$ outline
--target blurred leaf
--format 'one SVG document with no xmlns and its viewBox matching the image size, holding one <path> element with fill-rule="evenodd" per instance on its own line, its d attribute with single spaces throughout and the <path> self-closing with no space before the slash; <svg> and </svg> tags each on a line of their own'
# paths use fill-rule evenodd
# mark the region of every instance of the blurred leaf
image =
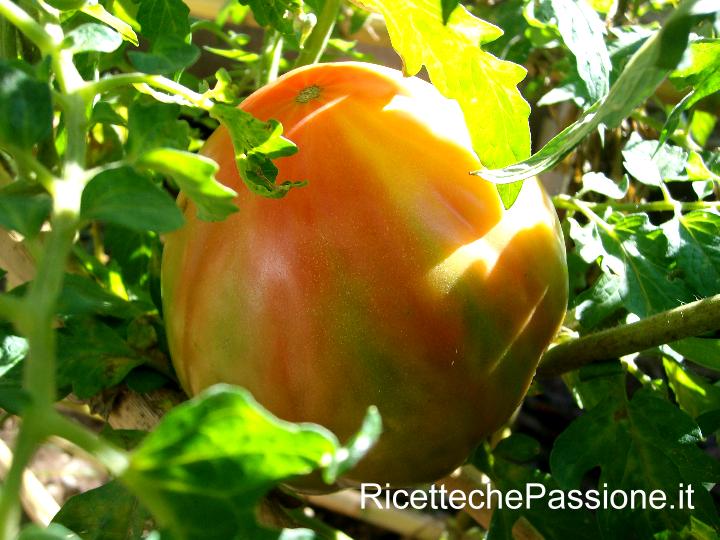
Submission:
<svg viewBox="0 0 720 540">
<path fill-rule="evenodd" d="M 186 196 L 190 198 L 197 206 L 199 218 L 208 221 L 220 221 L 238 210 L 232 200 L 237 194 L 231 189 L 218 182 L 215 176 L 219 167 L 214 161 L 204 156 L 167 148 L 153 149 L 141 155 L 138 161 L 138 165 L 171 176 Z"/>
<path fill-rule="evenodd" d="M 367 453 L 376 443 L 382 431 L 382 422 L 378 409 L 374 406 L 370 406 L 364 418 L 363 423 L 356 435 L 345 445 L 345 451 L 336 453 L 336 458 L 333 463 L 327 470 L 324 476 L 325 480 L 329 483 L 333 482 L 336 478 L 340 477 L 352 469 Z"/>
<path fill-rule="evenodd" d="M 97 3 L 84 5 L 81 9 L 82 12 L 104 23 L 118 32 L 124 40 L 129 42 L 136 46 L 139 44 L 138 38 L 131 26 L 119 18 L 109 13 L 100 3 Z"/>
<path fill-rule="evenodd" d="M 200 55 L 200 50 L 195 45 L 187 43 L 181 38 L 174 36 L 167 36 L 161 35 L 154 43 L 150 53 L 143 52 L 129 51 L 128 56 L 132 64 L 139 70 L 145 73 L 168 75 L 186 68 L 195 63 Z"/>
<path fill-rule="evenodd" d="M 106 101 L 99 101 L 94 105 L 90 121 L 92 124 L 99 123 L 112 124 L 121 126 L 125 126 L 127 123 L 126 119 L 124 118 L 114 110 L 111 104 Z"/>
<path fill-rule="evenodd" d="M 35 524 L 24 527 L 17 539 L 18 540 L 83 540 L 73 532 L 61 525 L 57 524 L 50 524 L 46 529 Z"/>
<path fill-rule="evenodd" d="M 279 420 L 260 407 L 246 390 L 224 385 L 217 385 L 169 412 L 133 453 L 130 466 L 122 478 L 163 525 L 178 539 L 276 538 L 277 534 L 260 527 L 255 520 L 255 507 L 263 496 L 278 483 L 295 476 L 307 474 L 332 461 L 340 447 L 333 435 L 321 427 L 308 424 L 297 425 Z M 207 523 L 215 525 L 208 530 Z"/>
<path fill-rule="evenodd" d="M 112 328 L 94 319 L 70 320 L 58 334 L 58 387 L 72 386 L 74 392 L 80 399 L 87 399 L 104 389 L 117 385 L 135 367 L 145 362 Z"/>
<path fill-rule="evenodd" d="M 702 146 L 706 145 L 717 124 L 717 117 L 710 113 L 700 110 L 695 110 L 692 114 L 692 119 L 690 125 L 690 131 L 692 136 L 697 143 Z"/>
<path fill-rule="evenodd" d="M 539 442 L 531 437 L 521 433 L 514 433 L 499 442 L 493 451 L 494 455 L 508 461 L 519 463 L 530 461 L 538 455 L 541 450 L 541 446 Z"/>
<path fill-rule="evenodd" d="M 696 338 L 688 338 L 670 343 L 669 346 L 675 351 L 683 356 L 687 359 L 697 364 L 713 370 L 720 371 L 720 340 L 707 338 Z"/>
<path fill-rule="evenodd" d="M 292 15 L 302 11 L 302 0 L 239 0 L 239 3 L 251 7 L 255 19 L 259 25 L 266 28 L 271 27 L 286 35 L 292 35 L 294 32 L 292 21 Z"/>
<path fill-rule="evenodd" d="M 75 28 L 67 34 L 66 38 L 71 44 L 69 48 L 74 54 L 91 51 L 105 52 L 109 53 L 118 49 L 122 43 L 122 37 L 118 32 L 107 26 L 95 23 L 86 23 Z"/>
<path fill-rule="evenodd" d="M 681 101 L 677 103 L 667 118 L 660 135 L 660 141 L 664 143 L 672 134 L 678 126 L 681 114 L 705 97 L 720 90 L 720 39 L 703 39 L 691 43 L 687 52 L 688 59 L 670 75 L 678 84 L 689 84 L 693 88 Z"/>
<path fill-rule="evenodd" d="M 686 47 L 691 24 L 695 17 L 712 13 L 717 9 L 712 0 L 684 0 L 672 13 L 657 32 L 634 54 L 604 100 L 588 109 L 580 119 L 565 129 L 529 159 L 501 169 L 480 170 L 473 173 L 495 183 L 511 183 L 539 174 L 555 165 L 601 124 L 613 128 L 632 112 L 635 107 L 646 100 L 665 77 L 679 62 Z"/>
<path fill-rule="evenodd" d="M 124 319 L 138 315 L 138 307 L 110 292 L 91 279 L 75 274 L 66 274 L 63 281 L 63 285 L 56 309 L 57 313 L 66 317 L 71 316 L 80 317 L 94 314 Z"/>
<path fill-rule="evenodd" d="M 0 226 L 8 229 L 17 231 L 26 237 L 33 238 L 38 234 L 43 224 L 49 217 L 52 206 L 52 201 L 49 195 L 35 185 L 20 181 L 16 181 L 0 189 Z"/>
<path fill-rule="evenodd" d="M 93 178 L 85 188 L 82 195 L 81 215 L 84 220 L 99 220 L 119 224 L 138 231 L 151 230 L 159 232 L 167 232 L 179 228 L 184 222 L 182 214 L 169 195 L 146 178 L 127 167 L 102 172 Z"/>
<path fill-rule="evenodd" d="M 203 49 L 219 56 L 241 62 L 253 62 L 259 59 L 259 55 L 258 54 L 241 49 L 224 49 L 207 46 L 203 46 Z"/>
<path fill-rule="evenodd" d="M 689 522 L 691 513 L 699 519 L 716 527 L 720 524 L 713 501 L 703 483 L 720 481 L 720 464 L 697 447 L 701 436 L 698 426 L 684 412 L 646 388 L 636 392 L 629 403 L 610 398 L 585 413 L 571 424 L 556 440 L 550 458 L 551 471 L 562 489 L 578 489 L 587 472 L 597 467 L 601 470 L 597 489 L 643 490 L 647 494 L 657 489 L 665 493 L 668 506 L 660 512 L 647 508 L 598 508 L 598 520 L 604 537 L 621 539 L 652 538 L 654 533 L 669 529 L 679 531 Z M 678 495 L 680 484 L 692 485 L 694 510 L 680 507 Z"/>
<path fill-rule="evenodd" d="M 695 420 L 703 414 L 714 411 L 720 411 L 720 387 L 710 384 L 707 379 L 693 372 L 674 360 L 664 357 L 663 363 L 669 384 L 681 409 L 688 413 Z"/>
<path fill-rule="evenodd" d="M 119 447 L 125 450 L 131 450 L 138 446 L 147 434 L 147 432 L 145 431 L 129 429 L 114 429 L 109 426 L 109 424 L 105 424 L 99 434 L 104 439 L 118 447 Z"/>
<path fill-rule="evenodd" d="M 129 540 L 141 538 L 149 515 L 147 511 L 141 507 L 136 497 L 129 492 L 118 481 L 114 480 L 102 486 L 74 496 L 67 501 L 53 519 L 53 523 L 60 524 L 76 532 L 85 540 Z"/>
<path fill-rule="evenodd" d="M 128 127 L 129 131 L 127 145 L 129 157 L 135 158 L 148 151 L 158 147 L 170 147 L 186 151 L 189 143 L 189 127 L 187 122 L 178 120 L 181 108 L 175 104 L 158 103 L 157 101 L 138 98 L 131 104 L 128 113 Z"/>
<path fill-rule="evenodd" d="M 622 151 L 625 169 L 635 178 L 643 183 L 654 186 L 659 186 L 663 181 L 678 177 L 684 169 L 688 156 L 687 152 L 677 146 L 665 145 L 660 146 L 659 141 L 649 140 L 644 140 L 637 132 L 633 132 Z"/>
<path fill-rule="evenodd" d="M 438 0 L 353 0 L 361 7 L 382 13 L 385 17 L 393 46 L 403 58 L 405 75 L 416 75 L 424 64 L 432 82 L 442 94 L 459 102 L 472 138 L 473 146 L 482 163 L 489 167 L 501 167 L 527 157 L 530 153 L 529 106 L 516 87 L 526 74 L 525 68 L 513 63 L 501 60 L 482 50 L 479 45 L 495 40 L 503 34 L 499 28 L 472 15 L 460 4 L 452 13 L 447 24 L 443 24 L 442 8 Z"/>
<path fill-rule="evenodd" d="M 190 33 L 189 8 L 180 0 L 140 0 L 138 10 L 137 19 L 141 27 L 142 35 L 154 42 L 159 38 L 172 36 L 183 39 Z"/>
<path fill-rule="evenodd" d="M 52 105 L 49 85 L 45 82 L 38 80 L 19 67 L 4 60 L 0 60 L 0 142 L 24 149 L 29 149 L 35 144 L 45 139 L 50 135 L 52 128 Z"/>
<path fill-rule="evenodd" d="M 551 5 L 553 15 L 557 23 L 557 27 L 566 45 L 575 57 L 577 64 L 577 72 L 587 88 L 591 102 L 595 102 L 605 97 L 609 90 L 610 74 L 612 67 L 609 54 L 604 40 L 605 26 L 596 12 L 589 6 L 585 0 L 545 0 Z"/>
<path fill-rule="evenodd" d="M 281 184 L 275 184 L 278 171 L 271 160 L 297 153 L 297 147 L 290 141 L 282 136 L 282 127 L 277 121 L 261 122 L 243 110 L 222 104 L 215 104 L 210 112 L 211 116 L 219 121 L 229 132 L 235 153 L 235 159 L 241 178 L 252 192 L 266 197 L 275 198 L 283 197 L 291 188 L 303 185 L 304 181 L 296 182 L 287 181 Z"/>
</svg>

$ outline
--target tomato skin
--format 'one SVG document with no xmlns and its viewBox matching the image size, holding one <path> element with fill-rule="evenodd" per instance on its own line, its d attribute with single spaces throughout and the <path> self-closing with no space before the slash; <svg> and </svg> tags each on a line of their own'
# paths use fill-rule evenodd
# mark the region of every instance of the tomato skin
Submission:
<svg viewBox="0 0 720 540">
<path fill-rule="evenodd" d="M 556 215 L 537 180 L 526 181 L 516 204 L 506 212 L 493 185 L 467 173 L 479 168 L 459 107 L 424 82 L 391 69 L 359 63 L 319 64 L 293 71 L 249 97 L 241 107 L 263 120 L 278 119 L 300 152 L 276 162 L 281 180 L 307 180 L 309 185 L 291 190 L 283 199 L 269 199 L 251 194 L 238 175 L 228 133 L 221 127 L 210 138 L 202 152 L 220 164 L 219 180 L 237 191 L 240 211 L 219 224 L 199 221 L 192 203 L 184 200 L 186 226 L 167 237 L 163 261 L 163 300 L 171 353 L 181 384 L 191 396 L 219 381 L 245 386 L 269 410 L 285 420 L 317 422 L 345 440 L 357 430 L 368 405 L 378 405 L 385 429 L 378 444 L 345 480 L 409 485 L 436 480 L 461 463 L 482 438 L 501 426 L 522 400 L 541 355 L 561 324 L 567 304 L 567 271 L 564 246 Z"/>
</svg>

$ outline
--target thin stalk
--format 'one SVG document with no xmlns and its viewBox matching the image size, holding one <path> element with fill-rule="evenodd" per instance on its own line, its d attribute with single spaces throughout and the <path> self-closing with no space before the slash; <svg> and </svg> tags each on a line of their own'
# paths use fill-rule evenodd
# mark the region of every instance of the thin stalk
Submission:
<svg viewBox="0 0 720 540">
<path fill-rule="evenodd" d="M 677 308 L 660 313 L 630 324 L 623 325 L 594 333 L 558 345 L 546 352 L 542 358 L 537 373 L 541 377 L 553 376 L 574 370 L 590 362 L 616 358 L 689 337 L 720 329 L 720 294 L 687 304 Z"/>
<path fill-rule="evenodd" d="M 623 212 L 655 212 L 674 211 L 677 207 L 683 212 L 687 212 L 695 210 L 715 210 L 720 209 L 720 201 L 705 201 L 685 202 L 675 201 L 671 203 L 665 200 L 642 203 L 603 203 L 581 202 L 585 207 L 597 213 L 601 213 L 608 208 Z M 577 199 L 564 195 L 558 195 L 552 198 L 555 207 L 559 209 L 564 209 L 578 211 L 582 210 L 577 204 Z"/>
<path fill-rule="evenodd" d="M 312 64 L 317 63 L 322 55 L 333 30 L 340 8 L 341 0 L 325 0 L 317 21 L 315 28 L 313 29 L 295 63 L 295 67 L 299 67 Z"/>
<path fill-rule="evenodd" d="M 282 35 L 276 31 L 272 31 L 269 40 L 269 44 L 265 52 L 263 63 L 266 67 L 263 79 L 262 81 L 263 85 L 267 84 L 276 80 L 279 73 L 280 60 L 281 62 L 284 42 Z"/>
<path fill-rule="evenodd" d="M 82 426 L 68 419 L 53 411 L 46 420 L 47 430 L 51 433 L 71 442 L 94 456 L 115 476 L 121 475 L 126 469 L 128 465 L 128 458 L 127 453 L 111 444 Z"/>
</svg>

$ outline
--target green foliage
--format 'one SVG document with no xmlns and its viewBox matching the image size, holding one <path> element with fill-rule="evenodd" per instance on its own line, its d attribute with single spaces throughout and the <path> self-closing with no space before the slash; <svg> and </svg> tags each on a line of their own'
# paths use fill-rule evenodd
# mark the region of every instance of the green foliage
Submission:
<svg viewBox="0 0 720 540">
<path fill-rule="evenodd" d="M 197 152 L 218 124 L 229 133 L 244 186 L 258 196 L 280 197 L 309 178 L 280 178 L 274 161 L 297 152 L 276 121 L 263 122 L 236 108 L 247 95 L 291 67 L 298 57 L 373 59 L 358 41 L 358 32 L 384 14 L 389 35 L 408 76 L 426 68 L 432 84 L 462 107 L 475 150 L 484 166 L 477 181 L 495 181 L 506 206 L 513 204 L 523 179 L 549 171 L 563 179 L 563 193 L 553 195 L 568 245 L 571 304 L 559 341 L 580 337 L 720 293 L 720 136 L 718 119 L 720 82 L 720 6 L 713 0 L 610 2 L 606 0 L 508 0 L 501 2 L 354 0 L 334 14 L 320 0 L 242 0 L 228 3 L 213 21 L 197 21 L 182 0 L 0 2 L 0 236 L 0 265 L 11 259 L 6 244 L 22 250 L 37 265 L 30 281 L 11 290 L 7 283 L 18 283 L 14 265 L 0 271 L 0 408 L 23 417 L 30 440 L 56 434 L 50 403 L 71 393 L 106 412 L 120 393 L 179 392 L 170 364 L 160 304 L 162 235 L 182 227 L 185 218 L 173 196 L 192 201 L 199 220 L 219 221 L 238 211 L 235 192 L 217 180 L 218 164 Z M 669 327 L 665 345 L 645 347 L 639 335 L 635 354 L 583 366 L 546 385 L 542 380 L 506 433 L 480 446 L 470 460 L 503 493 L 540 485 L 549 495 L 525 508 L 496 507 L 484 537 L 493 540 L 525 535 L 547 538 L 716 538 L 720 528 L 714 484 L 720 482 L 716 440 L 720 429 L 720 342 L 717 331 L 689 336 Z M 371 408 L 357 434 L 343 445 L 321 426 L 287 423 L 266 412 L 245 390 L 221 385 L 171 410 L 152 432 L 103 428 L 101 438 L 63 433 L 107 466 L 114 478 L 101 487 L 71 498 L 46 530 L 31 524 L 21 530 L 14 518 L 19 490 L 9 475 L 0 494 L 0 539 L 330 538 L 329 527 L 288 508 L 286 482 L 307 474 L 312 485 L 330 484 L 360 461 L 382 431 L 379 415 Z M 569 490 L 604 491 L 661 490 L 675 508 L 571 509 L 559 507 Z M 274 531 L 257 523 L 256 510 L 270 498 L 284 518 L 292 514 L 303 528 Z M 533 406 L 534 399 L 564 398 L 562 421 Z M 250 13 L 261 28 L 262 40 L 237 29 Z M 530 103 L 537 140 L 560 131 L 531 156 Z M 202 53 L 222 62 L 222 68 L 205 77 Z M 693 491 L 694 508 L 680 507 L 680 485 Z M 16 446 L 17 463 L 24 463 L 36 447 Z M 328 30 L 323 39 L 308 38 L 320 27 Z"/>
</svg>

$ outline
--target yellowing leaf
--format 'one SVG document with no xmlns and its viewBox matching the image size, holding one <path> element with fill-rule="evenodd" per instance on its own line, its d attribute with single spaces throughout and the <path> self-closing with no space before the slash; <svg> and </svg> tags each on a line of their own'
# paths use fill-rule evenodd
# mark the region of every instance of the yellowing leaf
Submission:
<svg viewBox="0 0 720 540">
<path fill-rule="evenodd" d="M 403 59 L 405 75 L 414 75 L 425 65 L 431 80 L 441 93 L 458 101 L 464 113 L 475 151 L 486 167 L 500 167 L 525 159 L 530 154 L 529 106 L 517 89 L 517 84 L 527 75 L 524 68 L 511 62 L 501 60 L 482 50 L 481 44 L 497 39 L 502 33 L 501 29 L 472 15 L 459 4 L 450 15 L 447 25 L 443 24 L 442 6 L 440 0 L 353 0 L 359 7 L 380 13 L 384 16 L 393 46 Z"/>
</svg>

